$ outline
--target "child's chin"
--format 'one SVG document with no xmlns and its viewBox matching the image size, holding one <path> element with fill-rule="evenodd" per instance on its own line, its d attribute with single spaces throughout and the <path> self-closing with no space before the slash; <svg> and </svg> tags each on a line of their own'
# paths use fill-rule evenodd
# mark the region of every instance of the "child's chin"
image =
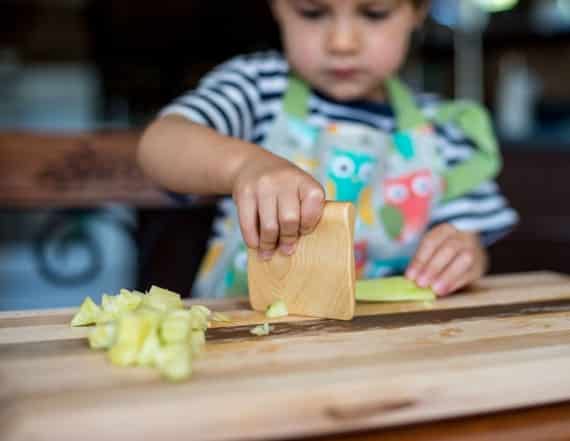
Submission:
<svg viewBox="0 0 570 441">
<path fill-rule="evenodd" d="M 348 85 L 339 85 L 333 86 L 331 85 L 324 90 L 326 95 L 338 101 L 349 101 L 358 100 L 366 98 L 366 92 L 357 87 L 352 86 Z"/>
</svg>

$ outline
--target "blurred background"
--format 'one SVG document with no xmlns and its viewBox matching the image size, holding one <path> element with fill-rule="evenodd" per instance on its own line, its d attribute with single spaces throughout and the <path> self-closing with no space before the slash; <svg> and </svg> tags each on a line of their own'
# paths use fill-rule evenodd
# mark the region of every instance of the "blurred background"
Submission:
<svg viewBox="0 0 570 441">
<path fill-rule="evenodd" d="M 276 30 L 264 0 L 234 2 L 179 0 L 1 0 L 0 27 L 0 310 L 77 305 L 87 294 L 98 300 L 102 292 L 115 293 L 122 287 L 144 289 L 153 283 L 188 295 L 208 236 L 215 209 L 211 202 L 179 207 L 147 183 L 134 164 L 134 149 L 141 129 L 169 100 L 195 85 L 199 78 L 215 65 L 241 52 L 280 47 Z M 535 270 L 570 271 L 570 187 L 566 181 L 570 175 L 570 0 L 433 0 L 428 23 L 416 37 L 404 77 L 414 85 L 446 97 L 463 97 L 481 101 L 491 110 L 506 162 L 500 185 L 522 217 L 517 230 L 492 249 L 493 273 Z"/>
</svg>

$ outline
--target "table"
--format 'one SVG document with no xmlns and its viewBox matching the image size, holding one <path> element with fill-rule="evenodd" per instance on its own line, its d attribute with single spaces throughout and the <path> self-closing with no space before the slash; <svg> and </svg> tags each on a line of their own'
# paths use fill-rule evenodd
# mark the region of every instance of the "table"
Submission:
<svg viewBox="0 0 570 441">
<path fill-rule="evenodd" d="M 84 338 L 88 329 L 68 327 L 73 310 L 7 312 L 0 315 L 0 438 L 7 441 L 35 439 L 111 439 L 179 439 L 181 433 L 191 434 L 191 439 L 220 440 L 253 439 L 418 440 L 567 439 L 570 428 L 570 278 L 561 274 L 542 272 L 488 277 L 458 296 L 439 300 L 434 304 L 417 303 L 381 304 L 358 304 L 356 319 L 346 322 L 292 316 L 273 320 L 275 329 L 268 337 L 253 337 L 248 330 L 266 318 L 250 309 L 245 298 L 201 302 L 230 316 L 232 323 L 216 323 L 208 332 L 205 356 L 195 362 L 195 373 L 189 382 L 175 385 L 163 383 L 152 369 L 111 367 L 102 353 L 89 351 Z"/>
</svg>

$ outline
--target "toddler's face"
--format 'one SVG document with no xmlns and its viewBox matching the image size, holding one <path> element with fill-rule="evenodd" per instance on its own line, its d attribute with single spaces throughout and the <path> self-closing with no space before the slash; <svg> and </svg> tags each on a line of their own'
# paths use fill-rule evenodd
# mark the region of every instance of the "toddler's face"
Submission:
<svg viewBox="0 0 570 441">
<path fill-rule="evenodd" d="M 273 0 L 274 13 L 280 26 L 286 56 L 292 68 L 315 88 L 332 97 L 340 100 L 363 99 L 380 99 L 384 98 L 381 86 L 384 79 L 397 72 L 403 62 L 408 50 L 411 33 L 423 18 L 423 11 L 417 10 L 409 1 L 401 0 Z"/>
</svg>

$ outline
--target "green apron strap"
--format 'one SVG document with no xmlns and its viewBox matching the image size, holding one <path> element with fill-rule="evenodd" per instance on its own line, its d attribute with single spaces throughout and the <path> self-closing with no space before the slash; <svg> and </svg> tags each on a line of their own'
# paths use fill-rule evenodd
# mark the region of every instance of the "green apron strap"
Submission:
<svg viewBox="0 0 570 441">
<path fill-rule="evenodd" d="M 462 195 L 472 190 L 485 181 L 496 177 L 501 168 L 502 162 L 497 142 L 493 132 L 491 121 L 486 111 L 480 106 L 474 103 L 465 101 L 442 104 L 433 119 L 434 123 L 444 124 L 450 122 L 456 124 L 475 145 L 477 149 L 468 160 L 447 170 L 444 174 L 446 185 L 443 200 L 449 200 Z M 423 114 L 416 104 L 413 96 L 402 82 L 396 78 L 391 78 L 386 81 L 386 87 L 395 112 L 399 131 L 411 130 L 430 121 Z"/>
<path fill-rule="evenodd" d="M 462 130 L 466 137 L 476 145 L 477 149 L 470 159 L 446 171 L 444 175 L 446 185 L 444 200 L 452 199 L 472 190 L 485 181 L 496 177 L 502 167 L 502 161 L 497 141 L 494 135 L 490 118 L 486 110 L 475 103 L 464 101 L 445 104 L 440 107 L 434 119 L 436 123 L 441 123 L 453 122 Z"/>
<path fill-rule="evenodd" d="M 395 116 L 398 128 L 398 131 L 407 131 L 427 124 L 428 120 L 421 111 L 416 104 L 413 96 L 405 85 L 398 79 L 394 77 L 386 80 L 385 84 L 390 103 L 394 109 Z"/>
<path fill-rule="evenodd" d="M 288 84 L 284 99 L 284 108 L 285 112 L 292 116 L 302 119 L 305 119 L 308 115 L 308 103 L 310 94 L 310 90 L 306 83 L 293 74 L 290 74 L 288 80 Z"/>
</svg>

